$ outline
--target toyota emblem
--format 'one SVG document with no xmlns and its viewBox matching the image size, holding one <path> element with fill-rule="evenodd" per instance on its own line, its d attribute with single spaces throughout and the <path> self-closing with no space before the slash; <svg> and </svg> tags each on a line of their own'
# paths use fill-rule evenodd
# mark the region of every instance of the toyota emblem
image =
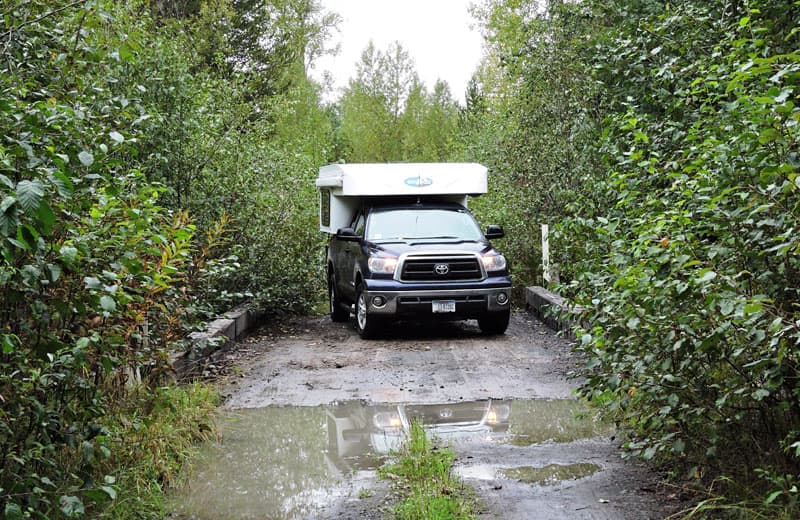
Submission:
<svg viewBox="0 0 800 520">
<path fill-rule="evenodd" d="M 447 264 L 437 264 L 434 266 L 434 270 L 437 275 L 439 275 L 443 276 L 449 273 L 449 265 Z"/>
</svg>

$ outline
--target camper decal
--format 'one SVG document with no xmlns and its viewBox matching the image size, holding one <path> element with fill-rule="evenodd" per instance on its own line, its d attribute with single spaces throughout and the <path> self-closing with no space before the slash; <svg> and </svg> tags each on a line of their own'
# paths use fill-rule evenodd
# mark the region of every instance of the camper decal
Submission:
<svg viewBox="0 0 800 520">
<path fill-rule="evenodd" d="M 416 176 L 418 177 L 410 177 L 405 179 L 404 182 L 407 186 L 416 187 L 420 188 L 429 186 L 433 184 L 433 180 L 428 177 Z"/>
</svg>

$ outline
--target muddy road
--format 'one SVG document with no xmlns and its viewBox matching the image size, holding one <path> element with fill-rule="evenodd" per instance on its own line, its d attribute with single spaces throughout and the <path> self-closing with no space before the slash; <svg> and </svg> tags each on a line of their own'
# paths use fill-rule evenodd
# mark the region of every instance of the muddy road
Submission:
<svg viewBox="0 0 800 520">
<path fill-rule="evenodd" d="M 361 340 L 349 325 L 333 323 L 326 317 L 298 318 L 282 332 L 264 331 L 229 349 L 221 363 L 228 375 L 220 378 L 225 401 L 220 419 L 221 441 L 207 447 L 175 501 L 176 518 L 216 519 L 297 518 L 387 518 L 392 497 L 388 485 L 376 479 L 375 470 L 402 441 L 402 432 L 412 417 L 420 417 L 439 441 L 453 447 L 457 455 L 455 470 L 475 492 L 481 505 L 480 518 L 527 519 L 664 519 L 676 506 L 658 488 L 657 478 L 643 466 L 622 460 L 614 439 L 614 429 L 573 398 L 574 381 L 567 377 L 578 363 L 567 342 L 526 313 L 516 313 L 505 336 L 484 337 L 473 322 L 433 324 L 399 324 L 379 340 Z"/>
</svg>

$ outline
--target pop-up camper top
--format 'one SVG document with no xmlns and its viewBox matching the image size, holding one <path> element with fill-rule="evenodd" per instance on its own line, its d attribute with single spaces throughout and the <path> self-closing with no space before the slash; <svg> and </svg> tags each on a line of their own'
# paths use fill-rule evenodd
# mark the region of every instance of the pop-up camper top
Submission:
<svg viewBox="0 0 800 520">
<path fill-rule="evenodd" d="M 466 207 L 468 197 L 487 193 L 487 168 L 477 163 L 376 163 L 372 164 L 334 164 L 320 168 L 316 184 L 320 192 L 320 231 L 335 234 L 337 230 L 350 225 L 355 213 L 363 199 L 375 197 L 406 197 L 454 202 Z"/>
</svg>

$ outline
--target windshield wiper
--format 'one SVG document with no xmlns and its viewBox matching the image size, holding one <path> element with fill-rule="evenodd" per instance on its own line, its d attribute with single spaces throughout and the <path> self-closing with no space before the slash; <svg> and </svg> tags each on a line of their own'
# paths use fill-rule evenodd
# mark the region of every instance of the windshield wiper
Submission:
<svg viewBox="0 0 800 520">
<path fill-rule="evenodd" d="M 435 240 L 447 240 L 447 243 L 454 243 L 475 242 L 479 242 L 474 239 L 466 239 L 457 237 L 449 236 L 441 236 L 439 237 L 419 237 L 414 239 L 413 238 L 414 242 L 408 242 L 412 245 L 420 243 L 425 243 L 422 241 Z"/>
<path fill-rule="evenodd" d="M 407 239 L 399 238 L 392 238 L 390 239 L 373 239 L 372 241 L 373 243 L 384 244 L 403 243 L 407 243 Z"/>
</svg>

